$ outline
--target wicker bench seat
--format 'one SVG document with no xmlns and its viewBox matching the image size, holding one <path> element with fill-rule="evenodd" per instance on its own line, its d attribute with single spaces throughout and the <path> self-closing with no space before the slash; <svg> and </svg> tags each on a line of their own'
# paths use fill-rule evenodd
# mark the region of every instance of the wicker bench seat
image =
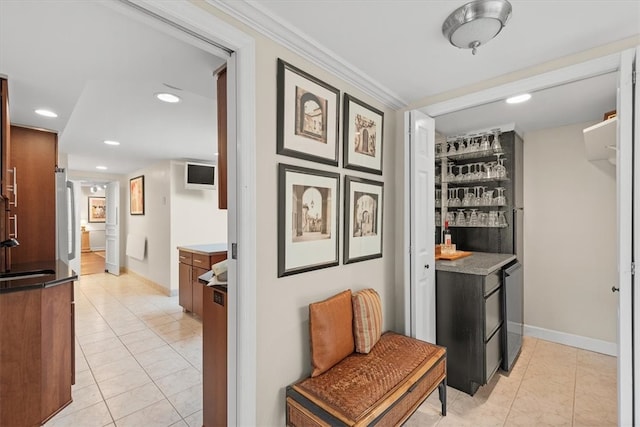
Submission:
<svg viewBox="0 0 640 427">
<path fill-rule="evenodd" d="M 288 426 L 396 426 L 406 421 L 427 397 L 438 387 L 442 409 L 442 416 L 446 415 L 446 350 L 442 347 L 393 332 L 385 332 L 367 354 L 353 352 L 319 375 L 303 379 L 286 387 L 286 422 Z"/>
</svg>

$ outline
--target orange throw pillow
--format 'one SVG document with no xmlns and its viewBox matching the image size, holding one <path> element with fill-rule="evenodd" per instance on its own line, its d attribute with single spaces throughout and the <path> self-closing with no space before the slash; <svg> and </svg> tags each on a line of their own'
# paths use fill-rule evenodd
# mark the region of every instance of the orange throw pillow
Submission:
<svg viewBox="0 0 640 427">
<path fill-rule="evenodd" d="M 309 316 L 311 351 L 311 359 L 313 370 L 311 376 L 315 377 L 325 372 L 354 351 L 353 326 L 353 313 L 351 299 L 351 290 L 346 290 L 326 300 L 309 305 Z"/>
<path fill-rule="evenodd" d="M 354 319 L 353 326 L 355 346 L 356 352 L 368 354 L 380 338 L 382 331 L 382 310 L 380 296 L 374 289 L 366 289 L 358 292 L 352 296 L 353 312 Z"/>
</svg>

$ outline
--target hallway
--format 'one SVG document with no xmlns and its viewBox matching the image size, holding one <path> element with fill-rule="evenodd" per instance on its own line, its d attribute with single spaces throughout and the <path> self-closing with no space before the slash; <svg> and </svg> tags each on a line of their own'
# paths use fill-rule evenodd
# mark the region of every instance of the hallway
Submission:
<svg viewBox="0 0 640 427">
<path fill-rule="evenodd" d="M 133 276 L 125 274 L 118 277 L 103 273 L 82 276 L 75 286 L 76 316 L 76 383 L 73 387 L 73 402 L 48 422 L 46 426 L 144 426 L 202 426 L 202 387 L 201 378 L 202 356 L 202 331 L 201 322 L 189 314 L 184 314 L 175 297 L 167 297 Z"/>
</svg>

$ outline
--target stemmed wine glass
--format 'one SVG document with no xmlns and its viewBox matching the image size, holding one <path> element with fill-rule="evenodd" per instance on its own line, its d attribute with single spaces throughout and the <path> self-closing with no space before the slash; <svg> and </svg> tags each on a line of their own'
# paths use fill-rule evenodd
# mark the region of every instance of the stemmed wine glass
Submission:
<svg viewBox="0 0 640 427">
<path fill-rule="evenodd" d="M 506 173 L 506 168 L 503 163 L 504 163 L 504 158 L 501 158 L 502 154 L 496 154 L 497 162 L 497 164 L 494 168 L 495 177 L 499 179 L 503 179 L 506 178 L 507 172 Z"/>
<path fill-rule="evenodd" d="M 477 226 L 479 225 L 479 221 L 477 211 L 477 209 L 471 209 L 471 213 L 469 217 L 469 225 L 472 226 Z"/>
<path fill-rule="evenodd" d="M 455 181 L 456 177 L 456 176 L 453 172 L 453 166 L 456 164 L 453 162 L 449 162 L 447 165 L 449 170 L 447 176 L 446 175 L 446 180 L 447 182 L 451 182 Z"/>
<path fill-rule="evenodd" d="M 482 151 L 486 151 L 490 150 L 491 146 L 489 142 L 488 135 L 486 134 L 482 134 L 481 138 L 480 149 Z"/>
<path fill-rule="evenodd" d="M 466 224 L 465 211 L 464 209 L 460 209 L 459 208 L 458 213 L 456 216 L 456 223 L 455 221 L 456 226 L 465 226 Z"/>
<path fill-rule="evenodd" d="M 500 140 L 500 136 L 501 132 L 499 128 L 495 128 L 497 129 L 492 129 L 492 131 L 494 135 L 493 141 L 491 145 L 491 147 L 494 152 L 495 153 L 502 152 L 502 148 Z"/>
<path fill-rule="evenodd" d="M 506 227 L 507 225 L 507 223 L 505 215 L 505 211 L 498 211 L 497 224 L 495 224 L 499 227 Z"/>
<path fill-rule="evenodd" d="M 495 205 L 500 206 L 506 205 L 506 197 L 504 196 L 504 192 L 505 188 L 501 187 L 496 187 L 495 189 L 497 193 L 497 195 L 493 202 Z"/>
</svg>

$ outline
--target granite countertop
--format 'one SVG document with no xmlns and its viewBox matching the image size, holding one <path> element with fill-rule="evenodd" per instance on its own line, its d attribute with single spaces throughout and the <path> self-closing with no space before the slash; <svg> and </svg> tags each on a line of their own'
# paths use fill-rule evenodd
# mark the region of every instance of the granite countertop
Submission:
<svg viewBox="0 0 640 427">
<path fill-rule="evenodd" d="M 512 254 L 473 252 L 472 255 L 452 261 L 444 260 L 436 260 L 436 270 L 457 273 L 479 275 L 488 275 L 512 261 L 516 259 L 516 255 Z"/>
<path fill-rule="evenodd" d="M 198 253 L 206 255 L 210 255 L 214 253 L 223 252 L 227 252 L 228 248 L 227 243 L 215 243 L 211 244 L 202 244 L 192 245 L 178 246 L 177 249 L 192 252 Z"/>
<path fill-rule="evenodd" d="M 0 273 L 0 294 L 3 293 L 46 288 L 54 286 L 71 281 L 77 280 L 77 273 L 70 268 L 67 264 L 59 260 L 20 264 L 14 264 L 9 272 L 5 273 Z M 18 275 L 21 273 L 28 273 L 31 272 L 43 272 L 36 277 L 22 277 Z"/>
</svg>

